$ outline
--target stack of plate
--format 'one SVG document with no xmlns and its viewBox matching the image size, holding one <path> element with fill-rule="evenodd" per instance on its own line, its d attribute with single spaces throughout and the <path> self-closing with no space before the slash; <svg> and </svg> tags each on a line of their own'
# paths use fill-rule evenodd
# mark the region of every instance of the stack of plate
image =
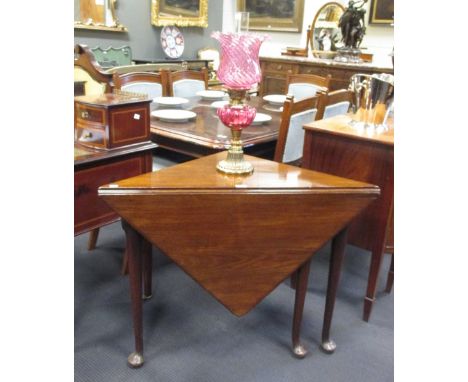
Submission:
<svg viewBox="0 0 468 382">
<path fill-rule="evenodd" d="M 183 105 L 189 102 L 189 100 L 185 98 L 179 97 L 157 97 L 153 99 L 153 102 L 155 102 L 161 105 L 169 107 L 178 107 Z"/>
<path fill-rule="evenodd" d="M 195 94 L 203 99 L 208 100 L 222 100 L 228 94 L 222 91 L 209 90 L 205 90 L 203 91 L 199 91 Z"/>
<path fill-rule="evenodd" d="M 187 122 L 191 119 L 196 118 L 196 113 L 187 110 L 171 109 L 163 109 L 159 110 L 152 111 L 150 116 L 153 116 L 164 122 L 173 122 L 180 123 Z"/>
</svg>

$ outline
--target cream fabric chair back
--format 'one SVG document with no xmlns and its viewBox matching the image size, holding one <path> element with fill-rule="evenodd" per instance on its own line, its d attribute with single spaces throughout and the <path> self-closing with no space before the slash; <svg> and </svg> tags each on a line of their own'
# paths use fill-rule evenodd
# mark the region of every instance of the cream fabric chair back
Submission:
<svg viewBox="0 0 468 382">
<path fill-rule="evenodd" d="M 304 139 L 305 133 L 303 127 L 304 124 L 309 123 L 314 121 L 317 113 L 317 108 L 314 108 L 300 112 L 291 116 L 289 127 L 286 140 L 285 148 L 282 160 L 283 163 L 287 163 L 298 160 L 302 157 L 303 153 Z"/>
<path fill-rule="evenodd" d="M 323 119 L 334 117 L 334 116 L 347 114 L 348 111 L 350 107 L 350 102 L 348 101 L 343 101 L 337 103 L 325 106 L 324 110 Z"/>
<path fill-rule="evenodd" d="M 205 82 L 203 81 L 191 79 L 182 79 L 173 83 L 172 87 L 173 92 L 173 96 L 178 97 L 191 97 L 195 96 L 197 92 L 205 90 Z"/>
<path fill-rule="evenodd" d="M 308 83 L 291 83 L 288 88 L 288 90 L 287 94 L 289 94 L 293 95 L 296 102 L 302 100 L 306 98 L 310 98 L 316 95 L 317 91 L 317 90 L 321 89 L 321 87 Z"/>
</svg>

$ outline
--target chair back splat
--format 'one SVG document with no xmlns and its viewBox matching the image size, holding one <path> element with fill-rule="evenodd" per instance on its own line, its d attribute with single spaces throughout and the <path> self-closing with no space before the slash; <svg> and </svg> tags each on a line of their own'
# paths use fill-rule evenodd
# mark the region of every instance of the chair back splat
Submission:
<svg viewBox="0 0 468 382">
<path fill-rule="evenodd" d="M 346 89 L 342 89 L 330 92 L 323 96 L 320 101 L 316 120 L 330 118 L 338 115 L 342 115 L 347 114 L 352 104 L 353 94 L 352 92 Z"/>
<path fill-rule="evenodd" d="M 191 97 L 195 96 L 198 91 L 206 90 L 208 87 L 208 70 L 204 68 L 199 71 L 184 70 L 186 71 L 178 71 L 169 73 L 169 95 L 179 97 Z"/>
<path fill-rule="evenodd" d="M 159 73 L 141 72 L 137 72 L 122 74 L 114 73 L 114 84 L 115 88 L 124 91 L 135 93 L 147 94 L 148 98 L 154 98 L 168 95 L 168 72 L 162 69 Z"/>
<path fill-rule="evenodd" d="M 274 160 L 278 162 L 299 165 L 303 154 L 304 134 L 303 125 L 307 123 L 313 122 L 316 118 L 319 102 L 322 95 L 321 94 L 295 102 L 294 101 L 294 96 L 288 95 L 283 107 L 277 144 L 275 150 Z"/>
</svg>

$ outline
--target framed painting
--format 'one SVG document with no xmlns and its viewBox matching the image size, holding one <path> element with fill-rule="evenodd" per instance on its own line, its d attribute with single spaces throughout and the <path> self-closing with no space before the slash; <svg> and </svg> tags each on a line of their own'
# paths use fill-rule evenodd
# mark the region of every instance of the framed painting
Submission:
<svg viewBox="0 0 468 382">
<path fill-rule="evenodd" d="M 184 27 L 201 27 L 206 28 L 208 25 L 208 0 L 151 0 L 151 23 L 156 26 L 165 26 L 172 25 Z"/>
<path fill-rule="evenodd" d="M 394 14 L 394 0 L 372 0 L 371 3 L 369 17 L 369 24 L 392 24 L 394 20 L 393 18 Z"/>
<path fill-rule="evenodd" d="M 301 32 L 303 20 L 304 0 L 237 0 L 237 10 L 243 12 L 249 12 L 249 29 L 254 30 L 292 32 Z"/>
</svg>

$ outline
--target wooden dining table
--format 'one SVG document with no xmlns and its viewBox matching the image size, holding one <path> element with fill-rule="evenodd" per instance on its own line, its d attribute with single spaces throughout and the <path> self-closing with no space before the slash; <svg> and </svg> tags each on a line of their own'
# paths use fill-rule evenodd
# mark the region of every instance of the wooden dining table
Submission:
<svg viewBox="0 0 468 382">
<path fill-rule="evenodd" d="M 160 120 L 156 117 L 151 116 L 151 140 L 163 148 L 197 158 L 226 150 L 230 143 L 231 133 L 230 129 L 222 124 L 216 113 L 216 108 L 212 105 L 215 100 L 206 100 L 197 96 L 188 98 L 189 102 L 181 106 L 182 109 L 189 110 L 196 113 L 196 118 L 185 122 L 168 122 Z M 249 126 L 242 131 L 242 140 L 245 153 L 272 160 L 280 124 L 282 107 L 269 104 L 260 97 L 252 96 L 247 100 L 247 104 L 256 108 L 257 112 L 271 116 L 271 120 L 261 124 Z M 167 107 L 154 102 L 151 105 L 151 110 L 166 109 Z"/>
</svg>

